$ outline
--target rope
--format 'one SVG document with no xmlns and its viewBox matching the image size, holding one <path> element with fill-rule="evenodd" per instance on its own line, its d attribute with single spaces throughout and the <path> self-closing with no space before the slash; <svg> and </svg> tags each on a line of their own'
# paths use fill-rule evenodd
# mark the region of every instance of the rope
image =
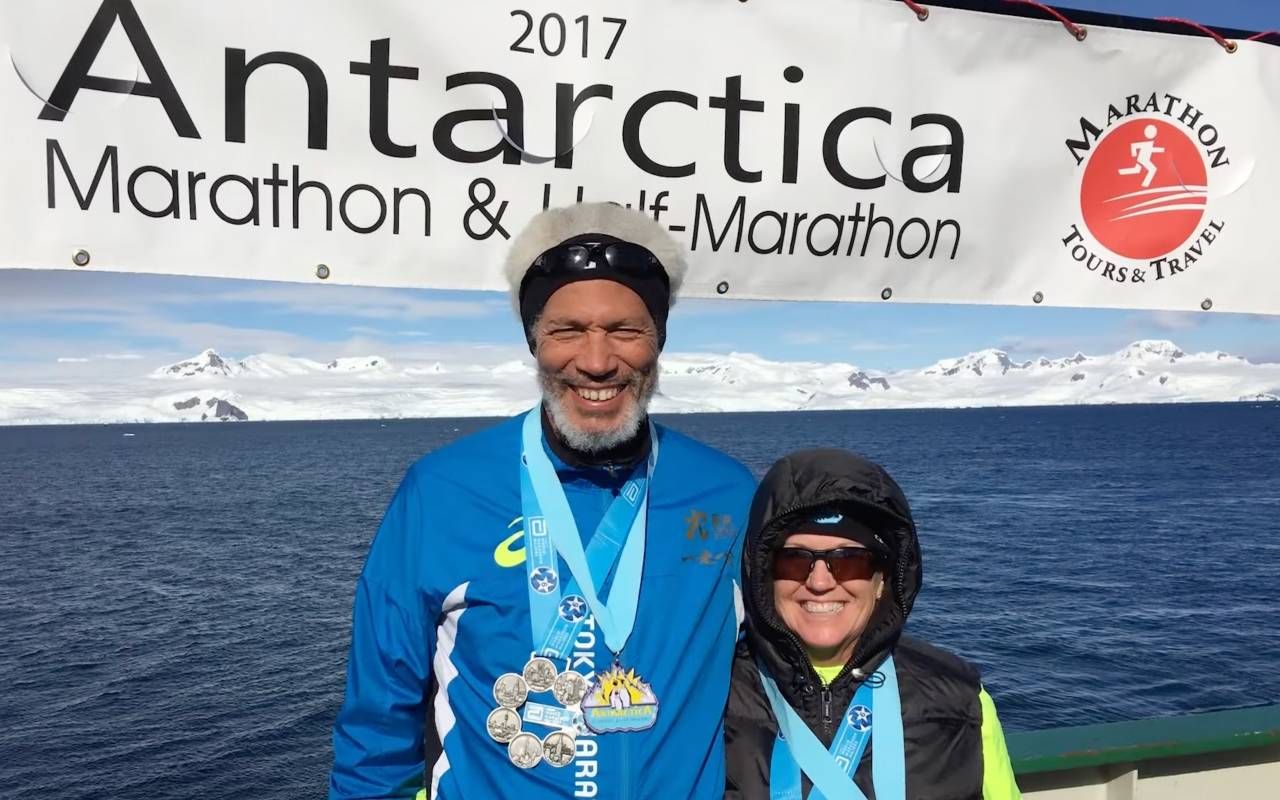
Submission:
<svg viewBox="0 0 1280 800">
<path fill-rule="evenodd" d="M 1197 30 L 1206 35 L 1211 37 L 1229 53 L 1234 53 L 1238 48 L 1238 43 L 1227 39 L 1215 31 L 1197 22 L 1181 18 L 1171 17 L 1159 17 L 1157 21 L 1179 24 L 1190 27 Z"/>
<path fill-rule="evenodd" d="M 1037 0 L 1003 0 L 1008 3 L 1027 5 L 1037 8 L 1049 14 L 1058 20 L 1077 41 L 1083 41 L 1087 35 L 1087 30 L 1082 26 L 1076 24 L 1059 11 Z"/>
</svg>

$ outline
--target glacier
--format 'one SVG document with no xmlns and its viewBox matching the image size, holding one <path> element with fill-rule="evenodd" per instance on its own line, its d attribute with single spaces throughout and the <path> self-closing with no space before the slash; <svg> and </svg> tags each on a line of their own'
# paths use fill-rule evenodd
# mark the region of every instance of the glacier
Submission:
<svg viewBox="0 0 1280 800">
<path fill-rule="evenodd" d="M 662 356 L 660 385 L 652 407 L 656 413 L 970 407 L 1179 402 L 1272 402 L 1280 400 L 1280 363 L 1257 364 L 1221 351 L 1189 353 L 1167 340 L 1142 340 L 1113 353 L 1018 361 L 997 348 L 941 360 L 924 368 L 879 372 L 840 362 L 773 361 L 751 353 L 667 353 Z M 511 415 L 530 406 L 537 400 L 533 360 L 487 351 L 446 359 L 392 360 L 379 355 L 336 358 L 326 361 L 266 353 L 235 359 L 209 348 L 191 358 L 134 373 L 130 361 L 116 374 L 85 386 L 52 381 L 0 387 L 0 425 L 111 423 L 364 419 Z"/>
</svg>

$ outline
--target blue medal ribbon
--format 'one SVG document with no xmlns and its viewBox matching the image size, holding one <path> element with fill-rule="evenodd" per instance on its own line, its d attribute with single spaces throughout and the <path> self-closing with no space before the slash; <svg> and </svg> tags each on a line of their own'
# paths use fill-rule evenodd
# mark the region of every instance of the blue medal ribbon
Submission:
<svg viewBox="0 0 1280 800">
<path fill-rule="evenodd" d="M 872 755 L 872 771 L 877 800 L 905 800 L 905 764 L 900 700 L 894 663 L 891 655 L 878 672 L 885 678 L 873 687 L 869 679 L 860 686 L 845 712 L 830 749 L 826 748 L 784 697 L 773 678 L 761 667 L 759 675 L 780 730 L 771 755 L 770 800 L 802 800 L 801 772 L 808 775 L 813 786 L 809 800 L 867 800 L 852 779 L 872 734 L 873 715 L 878 744 Z"/>
<path fill-rule="evenodd" d="M 566 660 L 588 613 L 593 614 L 609 649 L 616 655 L 621 652 L 634 627 L 644 555 L 647 517 L 648 483 L 656 463 L 658 439 L 651 427 L 651 450 L 643 470 L 639 466 L 608 508 L 585 550 L 558 476 L 544 448 L 540 406 L 527 413 L 522 427 L 521 494 L 524 522 L 532 639 L 537 654 Z M 563 558 L 572 575 L 566 584 L 558 573 L 558 557 Z M 599 596 L 599 590 L 614 575 L 607 605 Z"/>
</svg>

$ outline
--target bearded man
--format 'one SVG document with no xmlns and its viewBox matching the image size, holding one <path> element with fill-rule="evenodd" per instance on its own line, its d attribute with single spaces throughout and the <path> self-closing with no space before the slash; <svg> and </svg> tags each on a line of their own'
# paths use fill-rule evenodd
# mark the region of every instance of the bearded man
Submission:
<svg viewBox="0 0 1280 800">
<path fill-rule="evenodd" d="M 682 250 L 654 219 L 612 204 L 583 204 L 542 212 L 513 242 L 506 267 L 513 297 L 536 365 L 542 402 L 532 410 L 429 454 L 409 469 L 382 522 L 357 585 L 345 700 L 335 725 L 330 798 L 430 797 L 445 800 L 546 800 L 572 798 L 721 800 L 725 787 L 722 719 L 741 608 L 736 585 L 741 535 L 755 481 L 739 462 L 648 419 L 669 312 L 687 267 Z"/>
</svg>

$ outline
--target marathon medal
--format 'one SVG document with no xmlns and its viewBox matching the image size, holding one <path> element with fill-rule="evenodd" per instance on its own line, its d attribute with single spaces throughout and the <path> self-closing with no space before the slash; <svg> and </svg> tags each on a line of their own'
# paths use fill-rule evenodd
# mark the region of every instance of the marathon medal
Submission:
<svg viewBox="0 0 1280 800">
<path fill-rule="evenodd" d="M 543 742 L 536 735 L 523 731 L 513 738 L 508 745 L 508 755 L 511 762 L 523 769 L 530 769 L 534 767 L 542 760 L 544 752 Z"/>
<path fill-rule="evenodd" d="M 658 437 L 650 422 L 650 452 L 643 469 L 638 467 L 617 493 L 585 548 L 560 480 L 544 448 L 541 411 L 537 407 L 524 418 L 522 433 L 521 488 L 531 625 L 536 651 L 518 678 L 524 690 L 521 702 L 532 692 L 551 691 L 556 700 L 572 713 L 581 710 L 581 726 L 597 733 L 644 731 L 655 725 L 659 702 L 650 684 L 634 671 L 623 668 L 617 659 L 631 635 L 637 615 L 645 549 L 649 484 L 658 458 Z M 588 615 L 592 615 L 608 649 L 615 654 L 613 665 L 589 678 L 570 669 L 557 673 L 553 659 L 567 659 Z M 572 759 L 574 725 L 548 735 L 539 758 L 555 766 L 567 765 Z M 526 709 L 523 721 L 554 725 L 564 716 L 536 703 L 539 709 Z M 531 757 L 519 746 L 523 732 L 508 745 L 514 764 L 528 768 L 516 755 L 517 751 L 526 763 Z M 606 603 L 599 597 L 599 587 L 611 584 Z M 561 558 L 569 572 L 563 579 L 559 568 Z M 495 696 L 506 706 L 499 689 L 495 684 Z M 512 700 L 518 692 L 506 691 L 503 695 Z"/>
<path fill-rule="evenodd" d="M 625 670 L 619 663 L 614 663 L 609 669 L 598 672 L 593 678 L 582 701 L 582 711 L 584 724 L 595 733 L 632 732 L 647 730 L 656 723 L 659 706 L 658 700 L 650 685 L 632 670 Z"/>
<path fill-rule="evenodd" d="M 521 675 L 514 673 L 505 673 L 495 681 L 493 689 L 493 696 L 500 706 L 512 709 L 518 708 L 526 701 L 529 691 L 529 686 Z"/>
<path fill-rule="evenodd" d="M 512 741 L 521 731 L 521 717 L 514 709 L 503 706 L 500 706 L 489 714 L 486 723 L 487 732 L 497 743 L 506 744 Z"/>
<path fill-rule="evenodd" d="M 534 655 L 525 665 L 522 672 L 522 676 L 527 685 L 530 692 L 538 693 L 545 692 L 552 689 L 558 675 L 558 671 L 554 663 L 549 658 Z"/>
<path fill-rule="evenodd" d="M 558 702 L 567 708 L 573 708 L 586 696 L 588 688 L 588 681 L 583 675 L 571 669 L 567 669 L 557 676 L 551 688 L 553 695 Z"/>
<path fill-rule="evenodd" d="M 547 735 L 542 741 L 542 759 L 551 766 L 559 768 L 569 765 L 575 757 L 575 738 L 567 732 L 558 731 Z"/>
</svg>

